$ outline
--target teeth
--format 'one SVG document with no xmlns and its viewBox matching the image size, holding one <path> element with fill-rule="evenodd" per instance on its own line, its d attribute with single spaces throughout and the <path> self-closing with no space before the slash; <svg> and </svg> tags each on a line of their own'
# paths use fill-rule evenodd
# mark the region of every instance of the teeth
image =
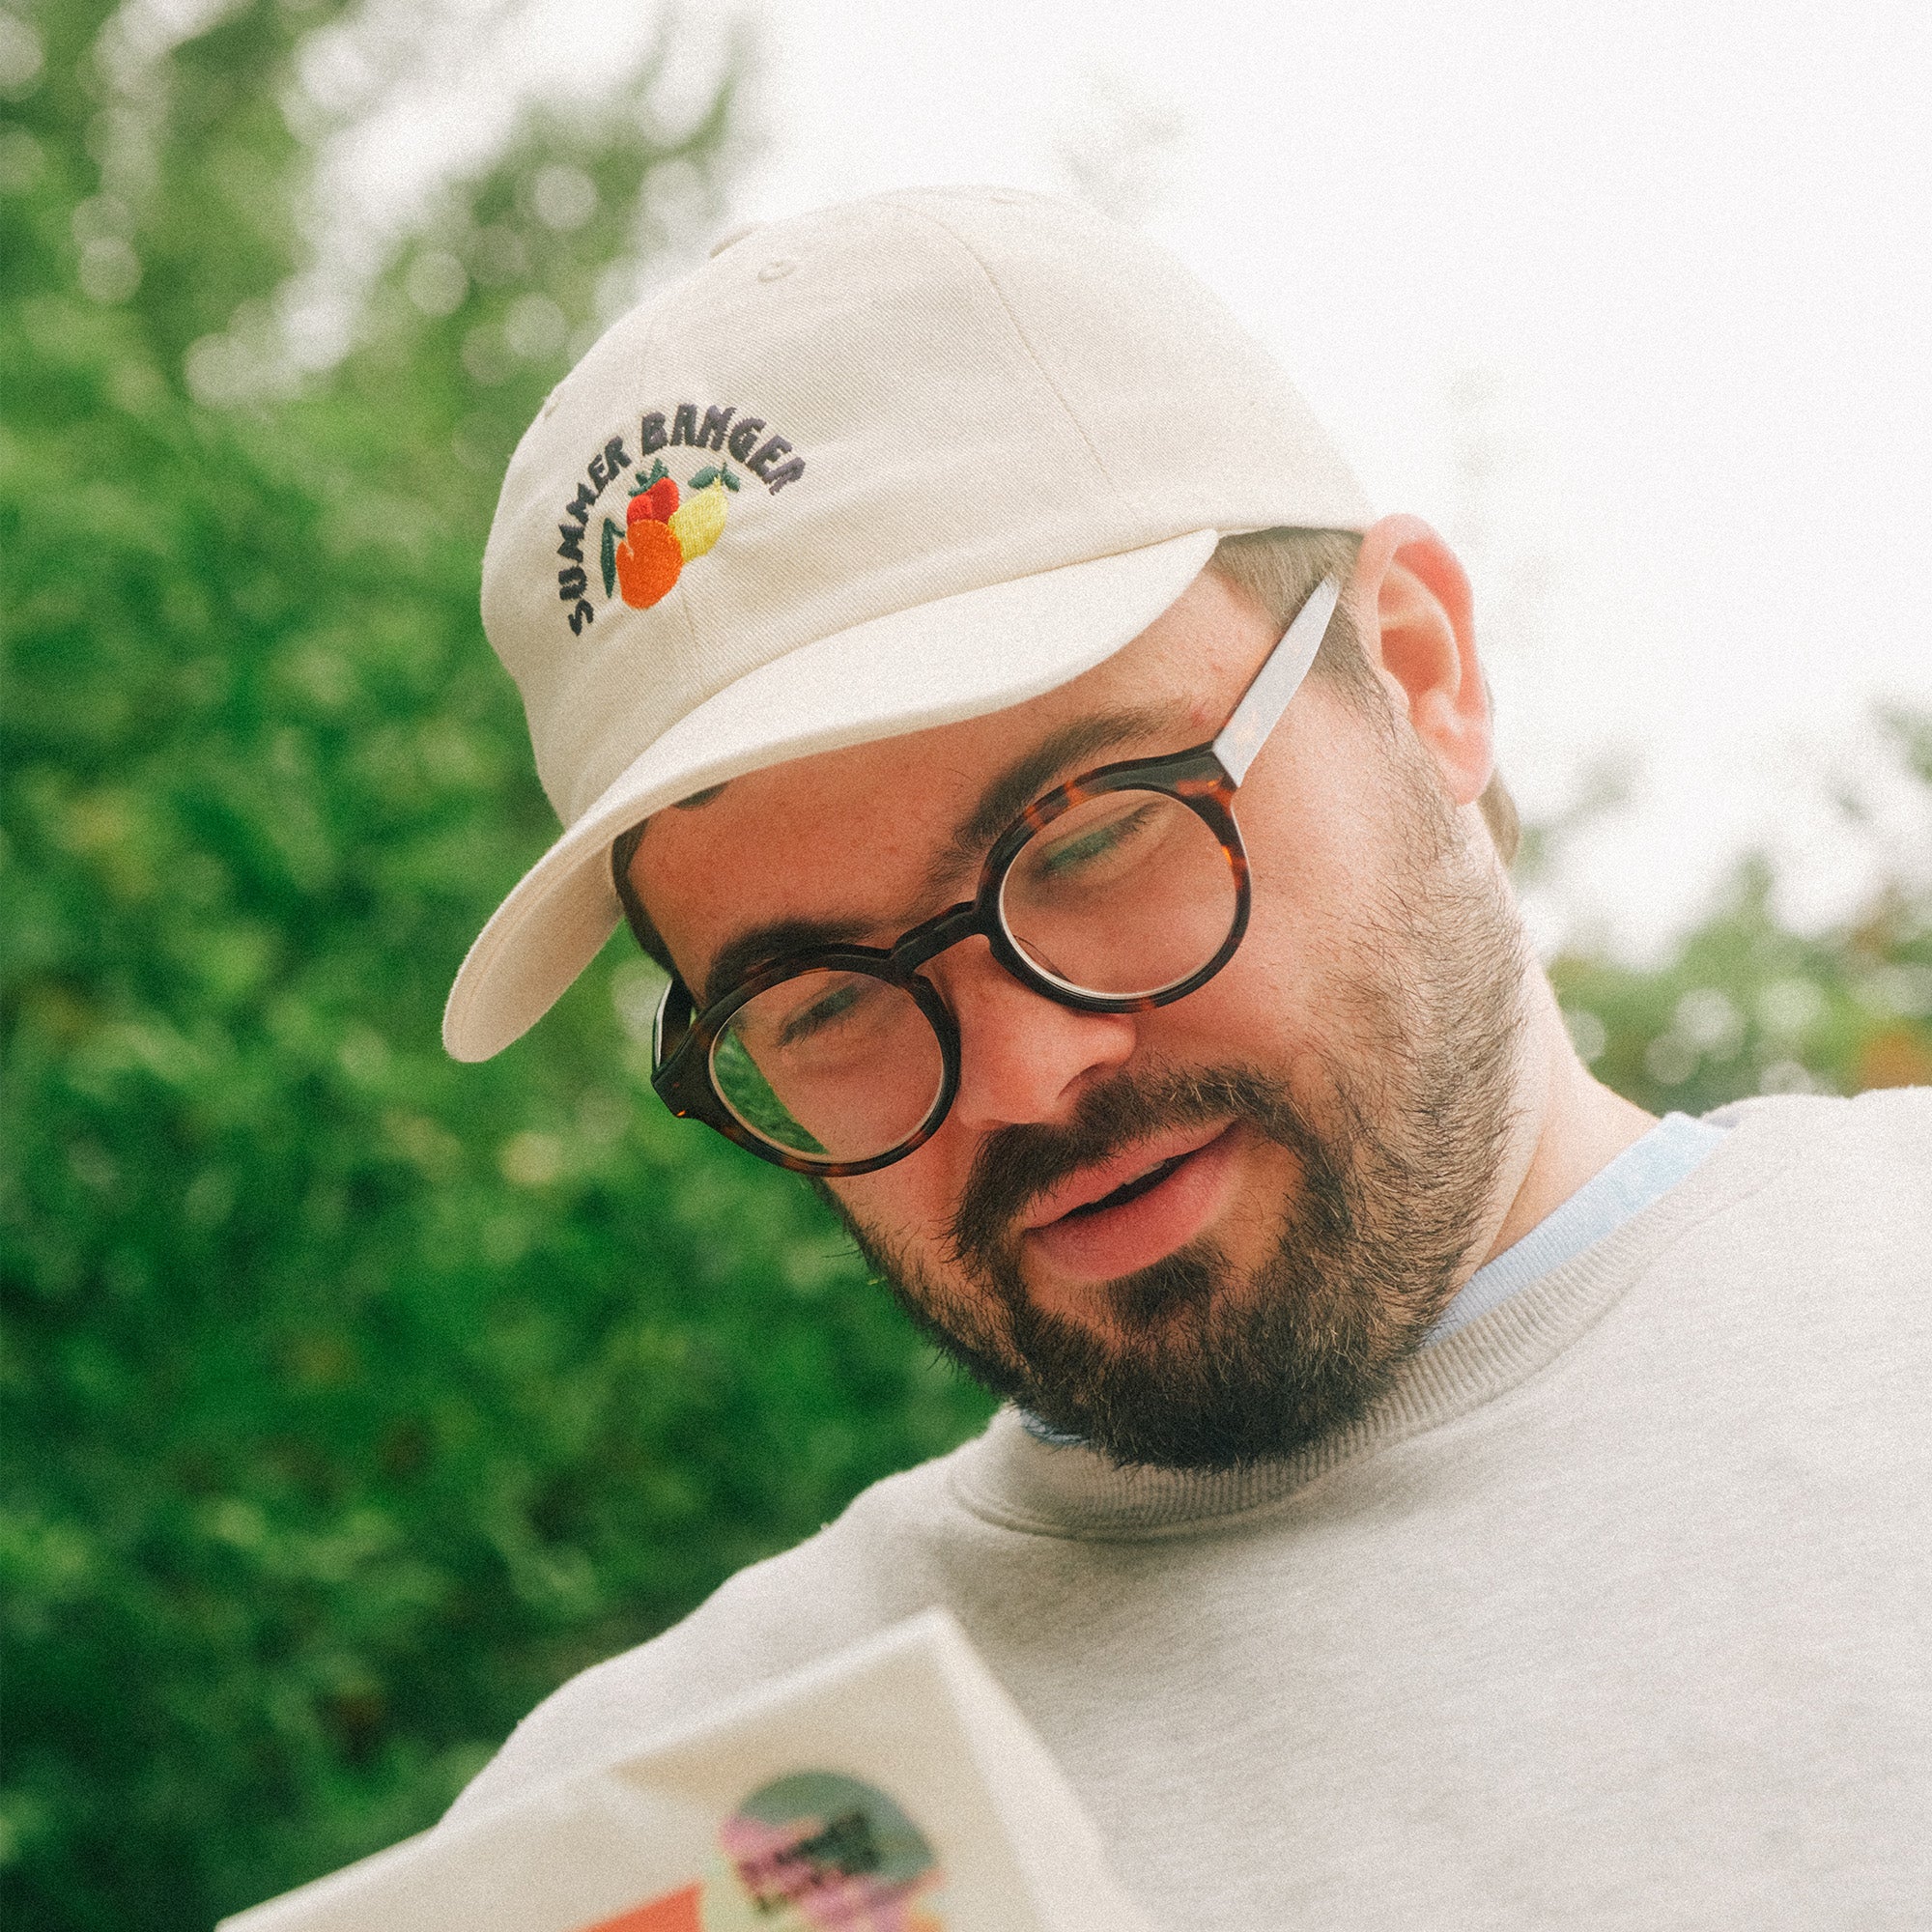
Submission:
<svg viewBox="0 0 1932 1932">
<path fill-rule="evenodd" d="M 1143 1180 L 1160 1169 L 1171 1164 L 1174 1157 L 1169 1157 L 1152 1161 L 1145 1168 L 1135 1172 L 1117 1183 L 1115 1189 L 1109 1190 L 1110 1194 L 1134 1185 Z"/>
<path fill-rule="evenodd" d="M 1179 1155 L 1163 1160 L 1159 1160 L 1119 1184 L 1105 1195 L 1069 1211 L 1075 1214 L 1088 1213 L 1101 1209 L 1119 1201 L 1122 1196 L 1145 1187 L 1154 1177 L 1165 1178 L 1165 1172 L 1179 1165 L 1185 1155 Z"/>
</svg>

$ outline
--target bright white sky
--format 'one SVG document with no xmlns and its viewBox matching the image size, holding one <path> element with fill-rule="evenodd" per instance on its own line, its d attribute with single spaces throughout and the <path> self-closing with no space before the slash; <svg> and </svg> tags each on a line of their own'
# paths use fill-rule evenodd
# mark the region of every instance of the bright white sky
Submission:
<svg viewBox="0 0 1932 1932">
<path fill-rule="evenodd" d="M 1384 508 L 1410 508 L 1442 527 L 1471 566 L 1500 703 L 1504 767 L 1532 813 L 1559 809 L 1594 758 L 1618 751 L 1636 760 L 1635 798 L 1572 851 L 1561 902 L 1541 909 L 1547 939 L 1575 920 L 1604 921 L 1626 947 L 1647 947 L 1692 914 L 1730 856 L 1754 841 L 1798 855 L 1800 916 L 1825 917 L 1856 891 L 1856 847 L 1828 833 L 1827 778 L 1873 763 L 1860 720 L 1877 697 L 1932 703 L 1932 9 L 1921 0 L 1773 0 L 1773 5 L 1406 0 L 1201 0 L 1186 9 L 1124 0 L 977 0 L 969 10 L 881 0 L 774 0 L 753 13 L 762 150 L 732 191 L 736 219 L 770 216 L 896 185 L 981 180 L 1065 189 L 1068 142 L 1094 150 L 1142 112 L 1179 122 L 1145 219 L 1277 353 Z M 553 0 L 526 59 L 562 65 L 639 15 L 630 0 Z M 1893 822 L 1889 837 L 1932 847 L 1932 828 Z"/>
</svg>

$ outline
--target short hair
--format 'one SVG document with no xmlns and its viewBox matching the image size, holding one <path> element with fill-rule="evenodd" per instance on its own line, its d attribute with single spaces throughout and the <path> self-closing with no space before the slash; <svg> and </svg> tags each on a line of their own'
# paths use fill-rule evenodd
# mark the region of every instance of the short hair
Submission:
<svg viewBox="0 0 1932 1932">
<path fill-rule="evenodd" d="M 1356 533 L 1324 529 L 1281 527 L 1221 538 L 1207 567 L 1258 604 L 1284 630 L 1322 579 L 1332 576 L 1346 585 L 1353 572 L 1362 541 Z M 1387 696 L 1372 666 L 1345 603 L 1332 621 L 1311 670 L 1354 708 L 1376 719 L 1387 717 Z M 1514 862 L 1521 838 L 1519 810 L 1499 772 L 1493 770 L 1477 804 L 1504 867 Z"/>
<path fill-rule="evenodd" d="M 1261 606 L 1273 621 L 1286 628 L 1315 587 L 1331 574 L 1346 585 L 1354 569 L 1362 539 L 1355 533 L 1323 529 L 1277 528 L 1221 538 L 1207 567 Z M 1387 720 L 1389 702 L 1344 604 L 1331 623 L 1311 670 L 1355 709 L 1378 720 Z M 630 868 L 645 827 L 641 822 L 619 835 L 611 849 L 612 883 L 630 928 L 641 951 L 667 972 L 673 971 L 668 952 L 631 879 Z M 1521 837 L 1518 810 L 1499 774 L 1493 771 L 1478 806 L 1505 867 L 1514 859 Z M 715 793 L 715 786 L 682 803 L 699 803 Z"/>
</svg>

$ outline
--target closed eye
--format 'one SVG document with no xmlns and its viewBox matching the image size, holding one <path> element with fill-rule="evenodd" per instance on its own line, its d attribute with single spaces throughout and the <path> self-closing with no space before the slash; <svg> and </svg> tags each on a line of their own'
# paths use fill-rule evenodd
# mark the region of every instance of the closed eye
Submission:
<svg viewBox="0 0 1932 1932">
<path fill-rule="evenodd" d="M 1051 880 L 1067 880 L 1119 852 L 1152 828 L 1152 821 L 1162 812 L 1159 801 L 1148 800 L 1097 824 L 1089 824 L 1057 841 L 1041 840 L 1034 864 L 1037 870 Z"/>
</svg>

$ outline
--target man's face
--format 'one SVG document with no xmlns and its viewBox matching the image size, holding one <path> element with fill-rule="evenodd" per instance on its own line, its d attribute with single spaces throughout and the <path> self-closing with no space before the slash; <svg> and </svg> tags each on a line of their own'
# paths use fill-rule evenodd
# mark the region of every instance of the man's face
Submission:
<svg viewBox="0 0 1932 1932">
<path fill-rule="evenodd" d="M 959 1022 L 963 1056 L 957 1099 L 934 1137 L 896 1165 L 828 1187 L 867 1256 L 934 1338 L 1002 1394 L 1129 1463 L 1215 1467 L 1287 1451 L 1358 1415 L 1448 1299 L 1494 1208 L 1522 1030 L 1523 955 L 1515 920 L 1485 842 L 1469 837 L 1398 703 L 1382 716 L 1317 678 L 1300 691 L 1236 797 L 1254 879 L 1251 925 L 1234 959 L 1204 988 L 1164 1009 L 1123 1015 L 1076 1012 L 1018 984 L 974 938 L 924 969 Z M 721 994 L 712 964 L 754 928 L 793 926 L 792 945 L 843 937 L 877 946 L 974 890 L 984 850 L 1032 796 L 1097 762 L 1180 750 L 1216 733 L 1279 633 L 1265 613 L 1209 573 L 1132 644 L 1062 690 L 989 717 L 800 760 L 735 780 L 702 806 L 658 813 L 638 849 L 633 878 L 699 1002 Z"/>
</svg>

